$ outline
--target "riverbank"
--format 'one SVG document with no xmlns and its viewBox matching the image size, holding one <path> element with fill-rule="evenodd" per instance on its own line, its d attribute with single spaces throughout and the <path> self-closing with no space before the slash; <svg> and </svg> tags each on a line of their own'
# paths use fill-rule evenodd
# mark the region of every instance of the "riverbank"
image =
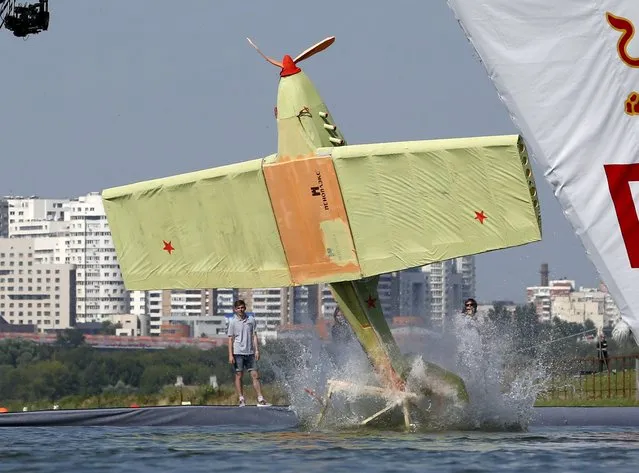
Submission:
<svg viewBox="0 0 639 473">
<path fill-rule="evenodd" d="M 149 394 L 130 393 L 126 394 L 104 394 L 93 396 L 79 396 L 75 395 L 67 396 L 55 401 L 43 400 L 33 402 L 9 401 L 2 403 L 1 407 L 5 407 L 10 412 L 17 412 L 25 410 L 32 411 L 41 410 L 60 409 L 116 408 L 136 406 L 164 406 L 185 404 L 190 405 L 236 405 L 238 401 L 233 387 L 225 385 L 215 389 L 209 385 L 202 386 L 166 387 L 157 393 Z M 285 405 L 289 404 L 288 397 L 275 385 L 264 385 L 263 390 L 264 397 L 273 405 Z M 248 404 L 256 404 L 256 397 L 252 387 L 248 385 L 245 389 L 245 397 Z"/>
</svg>

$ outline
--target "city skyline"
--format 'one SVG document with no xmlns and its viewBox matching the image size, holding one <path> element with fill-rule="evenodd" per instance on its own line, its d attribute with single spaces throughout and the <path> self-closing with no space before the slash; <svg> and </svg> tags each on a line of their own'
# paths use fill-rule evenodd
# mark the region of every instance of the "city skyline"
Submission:
<svg viewBox="0 0 639 473">
<path fill-rule="evenodd" d="M 327 28 L 307 28 L 304 21 L 279 21 L 291 10 L 303 15 L 311 7 L 289 2 L 253 6 L 250 11 L 238 4 L 214 5 L 203 1 L 195 2 L 178 18 L 169 2 L 138 2 L 128 5 L 126 21 L 116 6 L 101 7 L 99 13 L 87 3 L 69 1 L 56 6 L 54 20 L 48 32 L 21 42 L 8 36 L 0 42 L 0 52 L 17 72 L 6 76 L 7 95 L 1 113 L 7 159 L 0 174 L 0 194 L 38 194 L 44 197 L 62 197 L 66 194 L 80 195 L 118 185 L 266 156 L 277 148 L 273 108 L 278 76 L 245 42 L 250 35 L 268 55 L 294 54 L 331 33 L 338 39 L 329 52 L 309 61 L 304 67 L 323 95 L 349 143 L 358 143 L 516 133 L 507 113 L 446 4 L 415 2 L 408 8 L 390 10 L 374 4 L 365 9 L 330 1 L 312 15 Z M 596 286 L 599 279 L 582 246 L 563 215 L 545 179 L 533 161 L 542 215 L 543 239 L 539 243 L 477 255 L 477 298 L 484 300 L 506 299 L 524 302 L 521 288 L 538 283 L 540 263 L 549 263 L 553 279 L 578 273 L 579 285 Z M 364 25 L 385 24 L 384 36 Z"/>
</svg>

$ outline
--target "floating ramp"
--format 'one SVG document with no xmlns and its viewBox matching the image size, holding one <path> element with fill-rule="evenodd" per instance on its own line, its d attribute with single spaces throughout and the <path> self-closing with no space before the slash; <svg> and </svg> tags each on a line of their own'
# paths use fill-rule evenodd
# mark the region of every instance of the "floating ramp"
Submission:
<svg viewBox="0 0 639 473">
<path fill-rule="evenodd" d="M 269 428 L 275 430 L 294 430 L 300 428 L 301 422 L 293 410 L 287 406 L 258 407 L 254 406 L 237 407 L 233 406 L 162 406 L 156 407 L 59 410 L 7 413 L 0 414 L 0 427 L 82 426 L 144 427 L 149 426 L 176 427 L 227 427 L 262 430 Z M 639 427 L 639 407 L 541 407 L 534 409 L 534 415 L 529 425 L 533 427 L 590 426 Z"/>
</svg>

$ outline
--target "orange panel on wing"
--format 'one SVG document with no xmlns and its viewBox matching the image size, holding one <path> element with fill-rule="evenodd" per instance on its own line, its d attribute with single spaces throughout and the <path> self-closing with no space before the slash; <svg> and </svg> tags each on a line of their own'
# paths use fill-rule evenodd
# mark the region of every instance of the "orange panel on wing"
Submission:
<svg viewBox="0 0 639 473">
<path fill-rule="evenodd" d="M 330 157 L 310 157 L 290 161 L 264 165 L 263 168 L 269 194 L 293 281 L 297 284 L 337 281 L 362 278 L 336 174 Z"/>
</svg>

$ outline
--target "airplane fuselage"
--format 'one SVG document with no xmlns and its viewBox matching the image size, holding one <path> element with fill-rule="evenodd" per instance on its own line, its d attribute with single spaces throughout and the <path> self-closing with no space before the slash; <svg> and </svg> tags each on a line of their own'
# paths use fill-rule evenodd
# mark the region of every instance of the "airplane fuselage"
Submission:
<svg viewBox="0 0 639 473">
<path fill-rule="evenodd" d="M 302 70 L 294 74 L 280 78 L 278 89 L 276 115 L 278 130 L 278 161 L 284 161 L 313 155 L 317 148 L 346 145 L 345 141 L 317 90 L 309 78 Z"/>
<path fill-rule="evenodd" d="M 278 128 L 278 141 L 277 164 L 264 166 L 267 182 L 271 183 L 271 196 L 281 237 L 285 245 L 287 257 L 295 279 L 310 277 L 309 284 L 334 279 L 336 275 L 351 276 L 341 282 L 331 282 L 329 286 L 344 315 L 384 383 L 398 388 L 403 386 L 406 367 L 384 317 L 377 292 L 377 276 L 368 281 L 362 279 L 335 170 L 330 157 L 316 157 L 317 148 L 342 146 L 346 143 L 313 83 L 303 71 L 297 70 L 289 75 L 282 76 L 279 83 L 276 113 Z M 311 182 L 319 175 L 329 196 L 330 208 L 316 210 L 318 199 L 325 197 L 318 185 L 317 197 L 308 197 L 313 194 L 293 195 L 296 188 L 307 189 L 302 183 Z M 332 256 L 332 248 L 326 248 L 327 242 L 337 242 L 343 253 L 342 260 L 338 262 Z M 288 174 L 282 172 L 284 167 L 292 168 Z M 280 167 L 277 178 L 274 168 Z M 327 237 L 323 232 L 334 233 Z M 318 293 L 318 305 L 322 298 Z M 287 176 L 286 181 L 278 176 Z"/>
</svg>

